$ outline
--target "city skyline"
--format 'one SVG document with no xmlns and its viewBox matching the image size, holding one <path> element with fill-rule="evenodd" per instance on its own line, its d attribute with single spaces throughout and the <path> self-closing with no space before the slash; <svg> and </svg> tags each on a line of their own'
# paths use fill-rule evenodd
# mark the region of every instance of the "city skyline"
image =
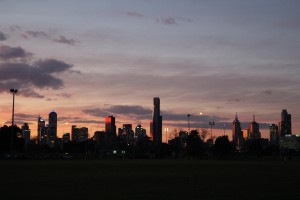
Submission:
<svg viewBox="0 0 300 200">
<path fill-rule="evenodd" d="M 231 124 L 237 111 L 243 129 L 249 127 L 254 112 L 263 138 L 269 138 L 267 124 L 277 124 L 280 120 L 281 109 L 287 109 L 292 115 L 292 133 L 299 133 L 300 121 L 299 95 L 298 90 L 300 83 L 299 36 L 300 2 L 271 0 L 244 2 L 234 1 L 183 1 L 179 0 L 149 1 L 130 0 L 125 3 L 119 0 L 82 2 L 78 1 L 59 1 L 43 2 L 31 0 L 26 2 L 1 0 L 0 5 L 0 90 L 1 94 L 0 115 L 0 125 L 11 124 L 12 94 L 8 91 L 12 88 L 18 89 L 15 100 L 15 121 L 20 127 L 24 122 L 29 124 L 33 136 L 36 132 L 38 115 L 47 120 L 48 114 L 54 109 L 58 115 L 58 136 L 62 137 L 63 132 L 70 132 L 72 124 L 88 128 L 91 133 L 105 128 L 104 118 L 111 115 L 116 117 L 116 126 L 120 128 L 124 124 L 141 124 L 149 131 L 152 108 L 151 98 L 158 96 L 161 100 L 161 114 L 163 118 L 163 128 L 182 128 L 187 130 L 187 114 L 191 114 L 190 121 L 191 129 L 204 127 L 209 128 L 208 121 L 215 121 L 214 134 L 223 133 L 223 123 L 227 124 L 227 135 L 231 136 Z"/>
</svg>

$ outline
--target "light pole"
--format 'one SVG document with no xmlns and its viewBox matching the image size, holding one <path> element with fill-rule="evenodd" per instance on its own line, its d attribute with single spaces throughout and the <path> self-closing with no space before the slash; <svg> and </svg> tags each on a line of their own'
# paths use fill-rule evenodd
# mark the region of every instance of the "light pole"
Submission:
<svg viewBox="0 0 300 200">
<path fill-rule="evenodd" d="M 190 133 L 190 119 L 189 121 L 190 117 L 190 114 L 187 114 L 188 120 L 188 133 Z"/>
<path fill-rule="evenodd" d="M 14 106 L 15 94 L 17 93 L 17 89 L 10 89 L 10 91 L 13 95 L 13 99 L 12 112 L 12 127 L 14 124 Z"/>
<path fill-rule="evenodd" d="M 163 129 L 165 130 L 166 136 L 166 144 L 168 144 L 168 138 L 167 140 L 168 132 L 168 128 Z"/>
<path fill-rule="evenodd" d="M 212 126 L 216 124 L 213 122 L 209 122 L 209 124 L 211 127 L 211 140 L 212 138 Z"/>
</svg>

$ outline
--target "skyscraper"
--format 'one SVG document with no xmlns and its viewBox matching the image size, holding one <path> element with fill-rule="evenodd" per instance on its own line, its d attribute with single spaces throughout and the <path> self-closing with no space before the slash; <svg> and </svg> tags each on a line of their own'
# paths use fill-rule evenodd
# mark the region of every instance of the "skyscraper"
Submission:
<svg viewBox="0 0 300 200">
<path fill-rule="evenodd" d="M 48 134 L 48 139 L 54 141 L 57 137 L 57 113 L 55 111 L 51 111 L 49 114 L 49 125 L 48 132 L 47 136 Z"/>
<path fill-rule="evenodd" d="M 259 139 L 261 138 L 261 134 L 259 130 L 259 125 L 255 120 L 255 115 L 253 115 L 253 120 L 250 124 L 250 139 Z"/>
<path fill-rule="evenodd" d="M 282 110 L 281 115 L 281 122 L 279 122 L 279 132 L 281 137 L 284 137 L 286 135 L 291 135 L 292 133 L 291 116 L 291 114 L 288 114 L 287 110 L 283 109 L 285 110 Z"/>
<path fill-rule="evenodd" d="M 124 141 L 125 139 L 126 144 L 129 145 L 130 145 L 134 144 L 134 133 L 132 129 L 132 124 L 123 124 L 123 129 L 122 136 Z"/>
<path fill-rule="evenodd" d="M 234 122 L 233 120 L 232 127 L 232 134 L 233 142 L 236 148 L 237 146 L 238 148 L 242 146 L 243 138 L 243 134 L 241 130 L 241 126 L 239 121 L 238 118 L 237 113 Z"/>
<path fill-rule="evenodd" d="M 152 121 L 150 124 L 150 134 L 154 144 L 161 144 L 162 142 L 162 117 L 160 114 L 160 101 L 159 97 L 154 97 L 153 100 L 153 104 L 154 106 L 152 116 Z"/>
<path fill-rule="evenodd" d="M 115 121 L 115 117 L 111 116 L 107 116 L 105 119 L 105 131 L 108 133 L 112 133 L 110 134 L 116 135 L 116 128 Z"/>
<path fill-rule="evenodd" d="M 40 144 L 44 144 L 46 141 L 46 135 L 45 126 L 45 122 L 39 115 L 38 120 L 38 125 L 37 129 L 38 143 Z"/>
</svg>

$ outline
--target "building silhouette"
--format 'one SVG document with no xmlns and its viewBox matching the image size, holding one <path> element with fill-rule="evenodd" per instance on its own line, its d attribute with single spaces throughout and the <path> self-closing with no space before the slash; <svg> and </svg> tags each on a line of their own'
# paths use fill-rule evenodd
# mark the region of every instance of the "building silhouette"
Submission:
<svg viewBox="0 0 300 200">
<path fill-rule="evenodd" d="M 134 143 L 134 133 L 132 128 L 132 124 L 123 124 L 122 136 L 122 140 L 125 141 L 126 144 L 129 145 L 133 145 Z"/>
<path fill-rule="evenodd" d="M 45 124 L 45 120 L 43 120 L 39 115 L 38 120 L 38 125 L 37 129 L 38 143 L 41 144 L 45 144 L 47 139 L 46 130 Z"/>
<path fill-rule="evenodd" d="M 146 134 L 146 129 L 144 129 L 141 125 L 137 125 L 135 129 L 135 138 L 139 139 L 140 138 L 148 136 Z"/>
<path fill-rule="evenodd" d="M 292 133 L 291 116 L 292 115 L 288 113 L 286 109 L 284 109 L 283 111 L 282 109 L 281 116 L 281 121 L 280 121 L 278 126 L 279 130 L 280 136 L 283 137 L 286 135 L 291 135 Z"/>
<path fill-rule="evenodd" d="M 30 142 L 30 135 L 31 133 L 28 123 L 23 123 L 25 124 L 21 127 L 22 131 L 22 138 L 24 138 L 25 145 L 27 146 Z"/>
<path fill-rule="evenodd" d="M 153 106 L 154 104 L 152 115 L 152 120 L 150 124 L 150 136 L 152 139 L 154 144 L 161 144 L 162 142 L 162 117 L 160 114 L 160 101 L 159 97 L 154 97 L 153 100 Z"/>
<path fill-rule="evenodd" d="M 271 124 L 270 127 L 270 143 L 274 145 L 278 145 L 279 143 L 279 134 L 278 125 L 274 124 Z"/>
<path fill-rule="evenodd" d="M 88 128 L 84 127 L 80 128 L 76 127 L 76 125 L 72 125 L 71 135 L 72 137 L 72 141 L 75 142 L 82 142 L 88 140 Z"/>
<path fill-rule="evenodd" d="M 62 139 L 63 142 L 65 143 L 70 142 L 70 133 L 64 133 Z"/>
<path fill-rule="evenodd" d="M 55 111 L 51 111 L 49 114 L 49 120 L 48 133 L 47 135 L 49 140 L 54 141 L 57 137 L 57 113 Z"/>
<path fill-rule="evenodd" d="M 234 122 L 233 120 L 232 127 L 232 133 L 233 143 L 238 149 L 242 147 L 243 141 L 243 133 L 242 133 L 240 121 L 239 122 L 238 117 L 237 113 Z"/>
<path fill-rule="evenodd" d="M 253 120 L 250 124 L 250 139 L 261 139 L 261 134 L 259 130 L 259 125 L 255 120 L 255 115 L 253 115 Z"/>
<path fill-rule="evenodd" d="M 111 116 L 107 116 L 105 119 L 105 132 L 110 133 L 114 135 L 116 135 L 116 128 L 115 121 L 115 117 Z"/>
</svg>

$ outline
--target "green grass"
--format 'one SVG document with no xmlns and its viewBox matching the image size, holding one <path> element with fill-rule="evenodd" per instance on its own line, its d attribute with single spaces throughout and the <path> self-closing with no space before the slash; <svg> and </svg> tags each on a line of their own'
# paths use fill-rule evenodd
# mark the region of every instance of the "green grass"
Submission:
<svg viewBox="0 0 300 200">
<path fill-rule="evenodd" d="M 96 200 L 105 199 L 162 199 L 298 199 L 300 195 L 299 180 L 300 182 L 300 162 L 267 162 L 245 161 L 209 161 L 187 160 L 128 160 L 86 161 L 82 160 L 80 161 L 0 161 L 0 199 L 18 199 L 22 198 L 31 199 L 98 199 Z"/>
</svg>

